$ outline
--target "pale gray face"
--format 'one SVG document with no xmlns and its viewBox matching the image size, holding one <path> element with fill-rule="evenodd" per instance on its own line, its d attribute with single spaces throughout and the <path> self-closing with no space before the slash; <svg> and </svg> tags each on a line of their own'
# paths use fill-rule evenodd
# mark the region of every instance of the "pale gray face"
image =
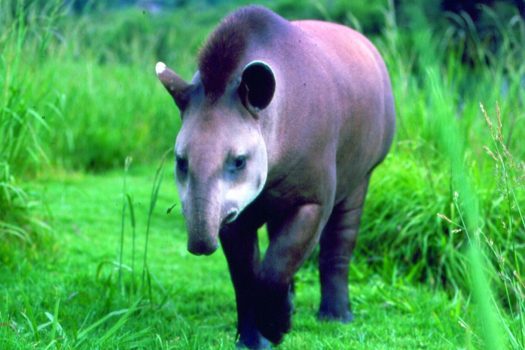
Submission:
<svg viewBox="0 0 525 350">
<path fill-rule="evenodd" d="M 235 115 L 235 110 L 228 115 L 228 111 L 216 112 L 212 115 L 202 115 L 199 110 L 190 112 L 184 116 L 182 128 L 177 137 L 175 148 L 176 160 L 176 180 L 189 233 L 188 249 L 196 254 L 212 252 L 217 246 L 217 237 L 221 226 L 234 221 L 243 210 L 261 193 L 266 181 L 268 170 L 268 160 L 266 146 L 258 127 L 258 122 L 250 116 Z"/>
<path fill-rule="evenodd" d="M 236 220 L 238 216 L 263 190 L 268 175 L 268 156 L 265 142 L 260 131 L 259 112 L 267 107 L 272 100 L 276 84 L 274 74 L 270 66 L 262 61 L 255 60 L 247 64 L 236 79 L 232 79 L 221 97 L 217 100 L 212 101 L 204 96 L 198 73 L 189 85 L 161 62 L 156 65 L 156 72 L 160 80 L 172 96 L 183 115 L 182 127 L 177 137 L 175 148 L 176 164 L 176 179 L 188 231 L 188 250 L 195 254 L 210 254 L 218 248 L 218 235 L 221 227 Z"/>
</svg>

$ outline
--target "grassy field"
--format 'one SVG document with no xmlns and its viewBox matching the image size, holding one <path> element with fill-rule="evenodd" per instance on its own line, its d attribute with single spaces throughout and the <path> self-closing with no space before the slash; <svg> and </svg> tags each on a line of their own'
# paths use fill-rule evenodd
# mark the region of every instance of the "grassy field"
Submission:
<svg viewBox="0 0 525 350">
<path fill-rule="evenodd" d="M 0 329 L 0 349 L 56 348 L 126 348 L 169 349 L 231 349 L 234 343 L 236 314 L 233 293 L 224 257 L 221 252 L 205 258 L 194 257 L 187 252 L 184 225 L 176 210 L 167 215 L 166 210 L 178 201 L 172 181 L 166 181 L 162 186 L 152 221 L 148 265 L 151 276 L 151 292 L 142 290 L 141 274 L 147 211 L 154 170 L 145 168 L 130 172 L 127 182 L 136 213 L 137 234 L 135 264 L 133 269 L 131 233 L 124 237 L 124 290 L 119 289 L 118 266 L 120 247 L 120 215 L 122 203 L 122 172 L 112 172 L 102 175 L 69 174 L 60 178 L 31 182 L 30 188 L 43 194 L 42 200 L 48 204 L 57 238 L 50 251 L 39 256 L 36 263 L 14 257 L 19 263 L 1 267 L 2 284 L 0 318 L 5 323 Z M 293 331 L 279 349 L 319 348 L 342 349 L 352 348 L 359 349 L 455 349 L 464 344 L 468 331 L 460 326 L 466 302 L 460 299 L 452 300 L 443 292 L 436 292 L 426 287 L 407 284 L 401 280 L 390 284 L 367 269 L 365 265 L 359 264 L 353 270 L 351 291 L 357 321 L 348 325 L 320 323 L 315 319 L 319 297 L 318 273 L 309 265 L 300 271 L 296 280 L 297 292 Z M 172 176 L 168 169 L 165 176 Z M 136 291 L 131 287 L 134 280 Z"/>
<path fill-rule="evenodd" d="M 177 205 L 178 201 L 173 182 L 171 156 L 161 172 L 165 179 L 157 194 L 152 188 L 160 183 L 154 172 L 166 149 L 171 148 L 180 123 L 174 103 L 153 75 L 155 61 L 165 61 L 187 79 L 192 76 L 199 47 L 220 18 L 242 1 L 214 7 L 200 3 L 157 15 L 138 9 L 92 9 L 81 16 L 67 11 L 60 2 L 24 1 L 0 1 L 0 349 L 67 348 L 232 348 L 235 338 L 234 296 L 224 259 L 220 252 L 208 258 L 196 258 L 186 252 L 183 224 Z M 431 2 L 419 2 L 395 9 L 390 1 L 312 1 L 302 4 L 289 0 L 263 2 L 288 18 L 317 18 L 341 22 L 366 31 L 384 56 L 392 78 L 399 126 L 392 151 L 373 176 L 351 274 L 351 293 L 357 321 L 349 325 L 318 323 L 314 317 L 318 300 L 316 253 L 298 274 L 294 329 L 280 348 L 445 349 L 525 349 L 525 148 L 522 141 L 525 136 L 525 23 L 512 8 L 484 8 L 481 30 L 469 18 L 459 15 L 437 16 Z M 128 173 L 122 170 L 126 157 L 134 158 Z"/>
</svg>

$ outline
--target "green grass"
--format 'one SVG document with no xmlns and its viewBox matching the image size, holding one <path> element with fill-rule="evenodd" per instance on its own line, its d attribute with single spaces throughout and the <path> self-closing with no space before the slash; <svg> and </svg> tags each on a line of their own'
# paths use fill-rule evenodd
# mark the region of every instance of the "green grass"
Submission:
<svg viewBox="0 0 525 350">
<path fill-rule="evenodd" d="M 1 3 L 0 8 L 0 29 L 2 33 L 0 37 L 0 186 L 0 240 L 13 240 L 21 244 L 33 245 L 39 241 L 39 236 L 34 234 L 37 230 L 41 232 L 46 230 L 46 226 L 35 213 L 34 209 L 37 203 L 31 195 L 24 191 L 15 175 L 34 168 L 46 161 L 46 156 L 43 150 L 40 135 L 42 129 L 47 129 L 47 124 L 41 114 L 32 105 L 29 100 L 45 99 L 45 96 L 39 96 L 31 88 L 27 74 L 24 69 L 21 57 L 25 56 L 25 43 L 30 27 L 23 19 L 24 15 L 21 5 L 17 5 L 17 10 L 9 19 L 6 3 Z M 32 78 L 31 83 L 41 87 L 48 86 L 44 82 L 48 77 L 44 75 L 39 75 Z M 0 249 L 0 261 L 8 252 L 3 245 Z M 35 56 L 41 52 L 38 47 L 29 48 Z"/>
<path fill-rule="evenodd" d="M 0 293 L 0 349 L 53 348 L 113 348 L 232 349 L 234 341 L 236 316 L 233 292 L 224 256 L 220 251 L 210 257 L 202 258 L 192 256 L 185 250 L 186 238 L 178 207 L 167 215 L 166 210 L 178 201 L 172 181 L 165 181 L 159 193 L 157 206 L 152 216 L 148 264 L 152 279 L 152 300 L 121 292 L 118 285 L 117 268 L 120 240 L 120 215 L 122 200 L 122 173 L 118 171 L 102 175 L 68 175 L 60 179 L 31 182 L 31 188 L 45 194 L 44 199 L 50 206 L 57 239 L 50 252 L 36 262 L 24 260 L 0 267 L 2 286 Z M 360 263 L 352 270 L 351 291 L 357 321 L 348 325 L 317 322 L 315 318 L 319 297 L 318 273 L 308 266 L 297 275 L 294 327 L 280 349 L 318 348 L 355 349 L 455 349 L 464 344 L 466 332 L 459 323 L 466 304 L 461 298 L 451 302 L 446 293 L 408 284 L 401 280 L 392 284 L 388 283 Z M 127 176 L 127 187 L 135 205 L 137 228 L 137 247 L 144 247 L 145 233 L 153 169 L 132 169 Z M 128 228 L 124 243 L 124 264 L 131 266 L 131 232 Z M 140 269 L 142 252 L 139 248 L 136 258 Z M 131 274 L 125 271 L 124 282 L 131 282 Z"/>
<path fill-rule="evenodd" d="M 0 2 L 0 276 L 0 323 L 0 348 L 133 348 L 231 348 L 234 336 L 233 294 L 222 254 L 204 260 L 187 254 L 182 222 L 177 205 L 168 216 L 165 211 L 178 201 L 173 186 L 165 184 L 156 195 L 152 166 L 173 143 L 180 121 L 175 106 L 153 74 L 155 62 L 162 59 L 188 80 L 194 72 L 196 53 L 216 22 L 236 5 L 230 4 L 210 8 L 201 3 L 156 16 L 137 9 L 94 11 L 81 16 L 68 14 L 59 2 L 26 1 Z M 368 31 L 384 57 L 392 77 L 398 120 L 396 138 L 390 155 L 373 175 L 352 273 L 352 293 L 358 320 L 349 326 L 318 324 L 313 318 L 318 296 L 315 255 L 298 276 L 296 326 L 282 348 L 351 346 L 357 348 L 466 348 L 470 349 L 525 348 L 525 210 L 524 83 L 525 21 L 485 8 L 485 23 L 500 40 L 494 49 L 468 18 L 454 17 L 455 26 L 444 20 L 434 22 L 425 10 L 433 2 L 415 2 L 395 12 L 391 1 L 351 2 L 278 0 L 267 4 L 289 18 L 313 17 L 338 21 Z M 121 165 L 128 156 L 135 159 L 123 189 Z M 171 178 L 172 161 L 168 159 L 165 178 Z M 466 52 L 470 55 L 470 65 L 461 62 Z M 158 200 L 155 211 L 150 204 Z"/>
</svg>

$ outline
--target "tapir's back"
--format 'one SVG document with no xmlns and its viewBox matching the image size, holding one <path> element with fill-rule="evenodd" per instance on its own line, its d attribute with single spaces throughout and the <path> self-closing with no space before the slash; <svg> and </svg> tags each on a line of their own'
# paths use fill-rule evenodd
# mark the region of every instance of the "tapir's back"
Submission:
<svg viewBox="0 0 525 350">
<path fill-rule="evenodd" d="M 391 144 L 395 123 L 394 108 L 390 82 L 383 60 L 373 45 L 361 34 L 345 26 L 326 22 L 308 20 L 290 22 L 294 28 L 294 41 L 299 43 L 292 48 L 288 62 L 280 62 L 287 66 L 285 74 L 293 83 L 287 82 L 286 101 L 287 107 L 296 106 L 283 117 L 290 119 L 289 128 L 300 128 L 315 129 L 310 139 L 313 146 L 307 152 L 321 152 L 320 148 L 325 147 L 328 151 L 315 156 L 317 163 L 323 156 L 326 161 L 324 165 L 326 170 L 332 156 L 336 158 L 336 177 L 346 181 L 338 181 L 337 193 L 343 195 L 365 176 L 384 158 Z M 297 90 L 302 92 L 298 97 Z"/>
</svg>

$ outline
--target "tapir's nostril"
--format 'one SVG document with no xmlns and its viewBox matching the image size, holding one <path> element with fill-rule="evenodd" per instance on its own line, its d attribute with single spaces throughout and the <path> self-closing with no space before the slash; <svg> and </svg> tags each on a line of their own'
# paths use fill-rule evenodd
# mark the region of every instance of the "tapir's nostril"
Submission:
<svg viewBox="0 0 525 350">
<path fill-rule="evenodd" d="M 232 211 L 231 209 L 223 220 L 223 224 L 227 224 L 232 222 L 237 218 L 238 214 L 238 210 L 233 209 Z"/>
</svg>

